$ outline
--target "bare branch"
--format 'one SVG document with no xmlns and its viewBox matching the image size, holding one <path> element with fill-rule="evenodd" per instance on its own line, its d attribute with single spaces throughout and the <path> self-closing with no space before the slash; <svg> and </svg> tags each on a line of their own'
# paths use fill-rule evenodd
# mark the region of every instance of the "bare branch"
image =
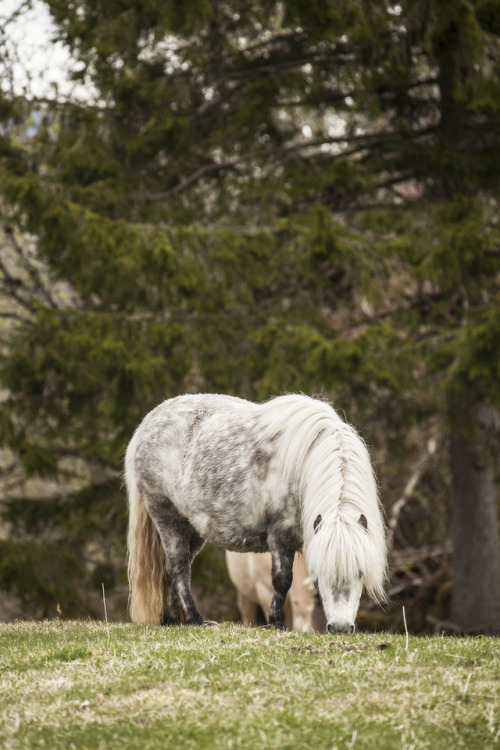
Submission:
<svg viewBox="0 0 500 750">
<path fill-rule="evenodd" d="M 436 453 L 437 447 L 435 439 L 428 441 L 426 451 L 418 460 L 407 482 L 401 495 L 393 504 L 390 512 L 389 525 L 387 537 L 387 545 L 389 550 L 392 550 L 396 531 L 402 511 L 411 498 L 417 486 L 425 472 L 430 462 Z"/>
</svg>

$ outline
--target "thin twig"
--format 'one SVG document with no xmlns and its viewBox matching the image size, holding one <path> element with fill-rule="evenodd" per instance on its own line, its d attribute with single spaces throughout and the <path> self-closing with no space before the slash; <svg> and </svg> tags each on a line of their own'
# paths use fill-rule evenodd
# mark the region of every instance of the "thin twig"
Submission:
<svg viewBox="0 0 500 750">
<path fill-rule="evenodd" d="M 405 649 L 408 653 L 409 645 L 409 637 L 408 633 L 406 617 L 405 608 L 406 607 L 402 606 L 402 610 L 404 626 L 405 630 Z"/>
<path fill-rule="evenodd" d="M 105 620 L 107 629 L 108 639 L 108 644 L 109 642 L 110 636 L 109 625 L 108 621 L 106 604 L 105 591 L 104 583 L 102 583 L 103 601 L 104 606 Z"/>
</svg>

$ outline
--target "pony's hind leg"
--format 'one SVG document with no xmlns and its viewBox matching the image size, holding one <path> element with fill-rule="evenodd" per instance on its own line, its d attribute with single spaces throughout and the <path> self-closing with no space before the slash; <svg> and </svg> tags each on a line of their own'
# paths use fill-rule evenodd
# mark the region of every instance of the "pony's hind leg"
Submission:
<svg viewBox="0 0 500 750">
<path fill-rule="evenodd" d="M 294 533 L 281 527 L 271 529 L 268 535 L 268 543 L 272 558 L 272 582 L 274 591 L 269 613 L 269 623 L 277 629 L 286 629 L 285 610 L 285 600 L 293 579 L 293 564 L 296 546 L 296 542 Z"/>
<path fill-rule="evenodd" d="M 165 587 L 163 602 L 164 602 L 163 612 L 160 618 L 160 624 L 165 626 L 172 625 L 181 625 L 180 612 L 181 608 L 179 596 L 178 596 L 176 587 L 172 585 L 168 580 Z"/>
<path fill-rule="evenodd" d="M 191 525 L 177 510 L 168 498 L 149 498 L 147 505 L 149 513 L 157 528 L 165 554 L 165 561 L 168 584 L 164 599 L 164 610 L 161 614 L 161 624 L 180 624 L 180 610 L 182 610 L 184 624 L 203 624 L 203 619 L 197 609 L 191 591 L 191 564 L 194 557 L 204 544 L 204 540 L 200 537 Z"/>
<path fill-rule="evenodd" d="M 203 624 L 203 619 L 195 604 L 191 591 L 191 566 L 193 558 L 203 545 L 203 541 L 190 525 L 187 529 L 183 523 L 175 530 L 171 529 L 166 544 L 168 549 L 166 553 L 167 565 L 171 582 L 171 589 L 173 593 L 173 601 L 177 603 L 177 612 L 179 603 L 183 614 L 185 624 Z"/>
</svg>

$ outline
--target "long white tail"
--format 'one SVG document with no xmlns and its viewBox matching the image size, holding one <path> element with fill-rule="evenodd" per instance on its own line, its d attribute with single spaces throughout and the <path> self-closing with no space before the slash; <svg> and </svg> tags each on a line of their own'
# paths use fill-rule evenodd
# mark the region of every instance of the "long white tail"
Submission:
<svg viewBox="0 0 500 750">
<path fill-rule="evenodd" d="M 158 532 L 147 511 L 137 487 L 134 468 L 135 435 L 128 446 L 125 461 L 125 478 L 128 496 L 129 520 L 127 541 L 128 555 L 129 609 L 131 618 L 134 623 L 144 623 L 159 624 L 164 609 L 165 593 L 168 585 L 166 576 L 164 552 Z"/>
</svg>

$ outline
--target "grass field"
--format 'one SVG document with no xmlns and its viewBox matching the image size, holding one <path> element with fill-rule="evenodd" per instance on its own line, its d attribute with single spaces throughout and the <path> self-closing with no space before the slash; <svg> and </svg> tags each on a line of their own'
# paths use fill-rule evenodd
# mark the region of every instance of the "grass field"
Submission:
<svg viewBox="0 0 500 750">
<path fill-rule="evenodd" d="M 375 748 L 406 750 L 413 748 L 500 748 L 500 640 L 493 638 L 416 638 L 385 634 L 358 634 L 354 636 L 330 636 L 245 628 L 232 624 L 197 627 L 164 628 L 83 622 L 0 624 L 0 746 L 6 748 L 142 748 L 218 748 L 310 749 Z"/>
</svg>

